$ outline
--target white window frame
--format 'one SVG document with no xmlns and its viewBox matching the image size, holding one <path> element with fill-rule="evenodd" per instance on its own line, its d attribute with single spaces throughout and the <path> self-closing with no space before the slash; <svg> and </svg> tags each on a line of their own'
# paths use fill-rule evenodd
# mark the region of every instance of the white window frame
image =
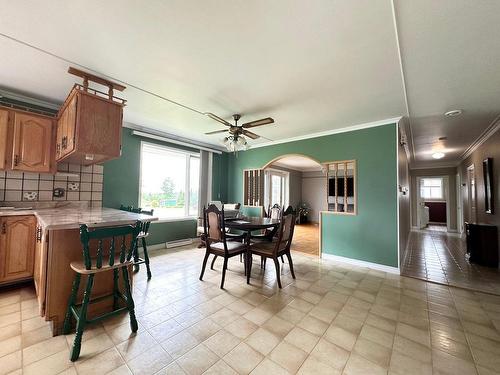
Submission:
<svg viewBox="0 0 500 375">
<path fill-rule="evenodd" d="M 419 190 L 419 194 L 422 200 L 429 201 L 435 201 L 437 202 L 446 201 L 446 197 L 447 193 L 445 185 L 445 181 L 444 178 L 440 177 L 421 177 L 420 181 Z M 440 180 L 441 182 L 441 196 L 437 198 L 428 197 L 424 197 L 422 194 L 422 188 L 425 180 Z M 438 188 L 438 186 L 428 186 L 429 189 L 436 188 Z"/>
<path fill-rule="evenodd" d="M 266 207 L 270 205 L 275 203 L 270 201 L 272 194 L 272 175 L 276 175 L 282 178 L 283 183 L 281 191 L 282 199 L 282 208 L 288 207 L 289 203 L 289 177 L 290 173 L 286 171 L 270 168 L 265 168 L 265 189 L 264 204 Z"/>
<path fill-rule="evenodd" d="M 185 192 L 185 197 L 184 216 L 178 217 L 163 217 L 159 216 L 159 220 L 154 223 L 191 220 L 195 219 L 199 216 L 199 212 L 194 215 L 189 215 L 189 211 L 190 193 L 189 189 L 190 183 L 190 159 L 193 157 L 200 159 L 200 169 L 198 179 L 199 179 L 198 186 L 200 186 L 201 170 L 201 161 L 199 153 L 193 152 L 151 142 L 141 141 L 139 160 L 139 186 L 138 205 L 141 206 L 142 186 L 142 159 L 144 146 L 153 147 L 170 152 L 172 152 L 185 155 L 186 165 Z"/>
</svg>

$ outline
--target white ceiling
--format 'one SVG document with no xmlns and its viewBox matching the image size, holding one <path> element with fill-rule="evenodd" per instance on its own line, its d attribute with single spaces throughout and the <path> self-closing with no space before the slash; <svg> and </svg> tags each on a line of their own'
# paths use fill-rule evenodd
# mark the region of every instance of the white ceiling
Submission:
<svg viewBox="0 0 500 375">
<path fill-rule="evenodd" d="M 271 167 L 274 166 L 282 167 L 294 170 L 301 171 L 318 171 L 322 170 L 322 166 L 316 161 L 306 157 L 302 156 L 297 156 L 287 156 L 276 161 L 271 164 Z"/>
<path fill-rule="evenodd" d="M 414 166 L 426 163 L 437 136 L 448 136 L 443 146 L 450 151 L 445 162 L 454 162 L 467 146 L 485 130 L 499 112 L 500 76 L 497 70 L 500 56 L 500 24 L 494 18 L 500 11 L 500 1 L 443 0 L 395 1 L 397 30 L 395 24 L 391 0 L 319 1 L 281 0 L 229 1 L 209 0 L 202 2 L 191 0 L 138 2 L 129 0 L 115 1 L 71 1 L 53 0 L 49 2 L 0 0 L 2 12 L 1 33 L 17 40 L 0 36 L 0 86 L 54 101 L 62 101 L 77 78 L 66 74 L 68 66 L 76 65 L 123 82 L 128 86 L 122 96 L 128 100 L 124 121 L 217 145 L 222 135 L 203 136 L 204 132 L 222 129 L 221 125 L 198 113 L 177 106 L 160 98 L 169 98 L 203 112 L 213 112 L 230 121 L 232 113 L 243 113 L 242 123 L 271 115 L 276 124 L 253 129 L 256 133 L 275 141 L 406 115 L 405 83 L 415 152 Z M 445 121 L 441 113 L 453 108 L 465 109 L 462 117 Z M 398 33 L 402 62 L 401 67 L 398 46 Z M 262 138 L 252 144 L 269 141 Z"/>
</svg>

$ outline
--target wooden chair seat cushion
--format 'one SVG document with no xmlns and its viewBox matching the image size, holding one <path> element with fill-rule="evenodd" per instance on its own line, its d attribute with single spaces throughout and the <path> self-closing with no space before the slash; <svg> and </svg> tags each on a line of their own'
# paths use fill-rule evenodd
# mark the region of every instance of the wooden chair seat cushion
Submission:
<svg viewBox="0 0 500 375">
<path fill-rule="evenodd" d="M 75 261 L 70 263 L 70 267 L 76 272 L 80 274 L 94 274 L 108 271 L 126 266 L 132 265 L 133 261 L 131 260 L 120 263 L 118 256 L 115 259 L 114 265 L 110 266 L 108 260 L 108 259 L 103 258 L 103 263 L 101 268 L 96 268 L 95 266 L 96 262 L 96 258 L 91 258 L 92 269 L 87 270 L 83 261 Z"/>
<path fill-rule="evenodd" d="M 276 245 L 276 241 L 274 239 L 272 242 L 266 241 L 259 242 L 252 244 L 250 249 L 251 249 L 252 254 L 259 255 L 268 256 L 266 257 L 271 257 L 273 256 Z M 287 248 L 283 248 L 278 250 L 277 256 L 279 256 L 285 252 Z"/>
<path fill-rule="evenodd" d="M 226 244 L 228 251 L 229 254 L 236 254 L 247 251 L 246 250 L 246 244 L 238 242 L 232 241 L 226 241 Z M 224 255 L 225 250 L 224 249 L 224 243 L 222 242 L 218 242 L 210 244 L 210 248 L 213 253 L 218 253 L 222 255 Z"/>
</svg>

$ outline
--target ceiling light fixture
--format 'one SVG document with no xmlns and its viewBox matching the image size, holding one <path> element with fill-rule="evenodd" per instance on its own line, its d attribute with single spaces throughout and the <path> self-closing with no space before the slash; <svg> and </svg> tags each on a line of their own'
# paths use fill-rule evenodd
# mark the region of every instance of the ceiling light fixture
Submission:
<svg viewBox="0 0 500 375">
<path fill-rule="evenodd" d="M 459 109 L 454 109 L 456 110 L 451 110 L 446 112 L 444 115 L 447 117 L 453 117 L 461 115 L 463 112 L 463 110 Z"/>
<path fill-rule="evenodd" d="M 223 143 L 227 150 L 236 154 L 239 151 L 244 151 L 248 150 L 249 146 L 244 136 L 240 135 L 229 135 L 223 139 Z"/>
<path fill-rule="evenodd" d="M 432 156 L 435 159 L 440 159 L 444 157 L 446 155 L 442 152 L 435 152 L 437 153 L 433 153 Z"/>
</svg>

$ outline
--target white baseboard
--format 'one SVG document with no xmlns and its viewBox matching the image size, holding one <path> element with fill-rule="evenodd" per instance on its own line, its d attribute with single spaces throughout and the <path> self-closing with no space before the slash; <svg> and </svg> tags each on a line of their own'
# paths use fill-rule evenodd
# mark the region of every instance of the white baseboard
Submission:
<svg viewBox="0 0 500 375">
<path fill-rule="evenodd" d="M 400 274 L 399 268 L 370 262 L 339 256 L 330 254 L 322 253 L 321 258 L 328 260 L 332 260 L 353 265 L 357 265 L 357 266 L 369 268 L 389 273 L 396 274 Z"/>
</svg>

